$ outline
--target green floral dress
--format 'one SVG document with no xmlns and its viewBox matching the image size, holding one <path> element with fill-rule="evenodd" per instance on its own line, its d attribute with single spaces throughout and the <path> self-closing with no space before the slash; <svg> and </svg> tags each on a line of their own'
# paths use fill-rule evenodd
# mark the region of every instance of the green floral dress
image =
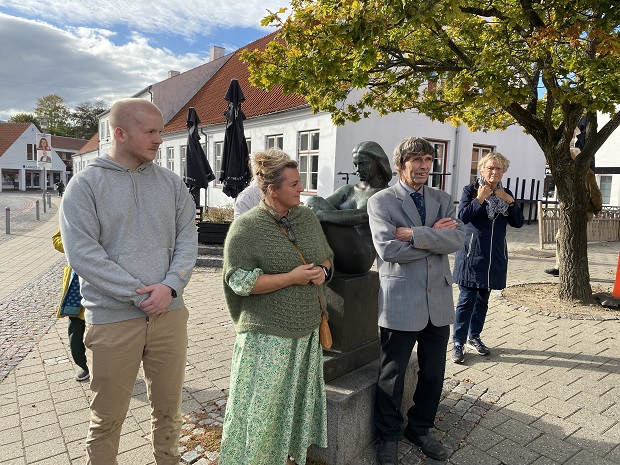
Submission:
<svg viewBox="0 0 620 465">
<path fill-rule="evenodd" d="M 317 328 L 310 335 L 296 339 L 285 338 L 254 332 L 238 333 L 234 346 L 231 370 L 230 389 L 225 416 L 219 465 L 284 465 L 289 455 L 298 464 L 305 465 L 308 446 L 312 444 L 327 448 L 327 419 L 322 352 Z M 251 272 L 238 271 L 237 279 L 231 279 L 231 285 L 239 295 L 248 295 L 262 271 L 258 269 Z"/>
</svg>

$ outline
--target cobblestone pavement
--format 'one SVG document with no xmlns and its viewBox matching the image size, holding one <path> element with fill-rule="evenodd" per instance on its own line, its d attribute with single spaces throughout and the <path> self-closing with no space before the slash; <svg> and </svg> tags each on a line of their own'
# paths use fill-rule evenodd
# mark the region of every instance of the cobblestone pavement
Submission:
<svg viewBox="0 0 620 465">
<path fill-rule="evenodd" d="M 58 304 L 59 294 L 59 284 L 62 279 L 63 263 L 61 262 L 34 279 L 33 284 L 24 287 L 7 299 L 0 302 L 0 382 L 4 379 L 12 369 L 21 362 L 34 346 L 56 321 L 55 310 Z"/>
<path fill-rule="evenodd" d="M 450 450 L 449 465 L 601 465 L 620 464 L 620 366 L 618 332 L 620 322 L 561 318 L 560 314 L 542 315 L 513 304 L 492 292 L 484 339 L 493 351 L 487 358 L 467 353 L 464 366 L 448 362 L 443 395 L 434 432 Z M 46 269 L 28 274 L 28 264 L 16 266 L 17 257 L 0 269 L 27 275 L 11 292 L 0 293 L 0 329 L 13 325 L 10 345 L 1 350 L 13 350 L 15 363 L 6 366 L 0 386 L 0 464 L 85 464 L 84 440 L 88 424 L 89 384 L 76 382 L 68 346 L 66 321 L 53 318 L 55 280 L 60 285 L 58 253 L 52 248 L 50 238 L 58 224 L 38 225 L 35 229 L 0 246 L 0 261 L 18 245 Z M 184 428 L 182 433 L 183 463 L 211 465 L 217 460 L 217 437 L 223 416 L 228 389 L 231 354 L 235 336 L 224 302 L 220 269 L 196 269 L 185 295 L 190 314 L 188 359 L 183 397 Z M 150 413 L 144 380 L 138 377 L 121 439 L 119 464 L 153 464 L 149 441 Z M 510 267 L 509 284 L 552 281 L 543 271 L 553 263 L 553 250 L 538 250 L 535 224 L 509 234 Z M 590 269 L 593 282 L 613 284 L 620 245 L 616 243 L 589 244 Z M 441 463 L 425 457 L 416 446 L 403 439 L 399 446 L 400 465 Z M 361 452 L 351 465 L 375 465 L 375 443 Z M 21 327 L 16 324 L 17 319 L 27 320 Z"/>
</svg>

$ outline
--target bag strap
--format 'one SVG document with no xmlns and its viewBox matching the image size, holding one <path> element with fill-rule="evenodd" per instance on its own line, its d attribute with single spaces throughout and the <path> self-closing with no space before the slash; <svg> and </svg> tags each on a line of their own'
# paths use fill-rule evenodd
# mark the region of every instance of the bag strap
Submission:
<svg viewBox="0 0 620 465">
<path fill-rule="evenodd" d="M 295 242 L 291 241 L 288 233 L 284 227 L 281 223 L 273 214 L 266 209 L 258 207 L 274 220 L 284 234 L 295 248 L 303 264 L 307 264 L 307 262 L 298 246 Z M 322 314 L 325 314 L 325 307 L 320 292 L 318 285 L 314 285 L 315 289 L 316 289 L 320 304 Z"/>
</svg>

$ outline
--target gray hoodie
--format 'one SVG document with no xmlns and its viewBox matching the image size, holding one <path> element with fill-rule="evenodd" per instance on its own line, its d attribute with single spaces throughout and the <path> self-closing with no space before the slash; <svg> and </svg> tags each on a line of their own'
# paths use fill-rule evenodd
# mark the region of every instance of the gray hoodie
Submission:
<svg viewBox="0 0 620 465">
<path fill-rule="evenodd" d="M 60 228 L 67 260 L 79 276 L 86 322 L 94 324 L 103 324 L 143 317 L 147 315 L 138 306 L 149 294 L 139 295 L 135 290 L 157 283 L 162 283 L 174 289 L 179 297 L 172 299 L 169 311 L 183 306 L 182 291 L 189 281 L 197 256 L 197 231 L 195 223 L 195 205 L 186 187 L 178 175 L 151 162 L 143 163 L 134 172 L 108 158 L 98 158 L 69 181 L 60 208 Z"/>
</svg>

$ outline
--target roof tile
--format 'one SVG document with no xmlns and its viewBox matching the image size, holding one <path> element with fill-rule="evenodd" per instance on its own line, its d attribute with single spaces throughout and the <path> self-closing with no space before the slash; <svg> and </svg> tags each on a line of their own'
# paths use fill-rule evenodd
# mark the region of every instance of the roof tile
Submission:
<svg viewBox="0 0 620 465">
<path fill-rule="evenodd" d="M 0 123 L 0 158 L 23 133 L 29 128 L 32 123 L 24 122 L 26 123 Z"/>
<path fill-rule="evenodd" d="M 231 79 L 237 79 L 246 98 L 241 107 L 247 118 L 263 115 L 300 107 L 308 105 L 305 99 L 297 94 L 284 94 L 281 86 L 275 86 L 268 92 L 253 86 L 249 82 L 249 71 L 247 66 L 240 58 L 241 51 L 248 49 L 264 49 L 274 37 L 277 31 L 237 50 L 230 59 L 190 100 L 170 121 L 166 126 L 164 132 L 171 132 L 186 129 L 186 120 L 189 107 L 194 107 L 201 121 L 201 126 L 226 122 L 224 114 L 227 108 L 227 103 L 224 99 L 230 84 Z"/>
<path fill-rule="evenodd" d="M 52 135 L 51 140 L 51 144 L 53 149 L 58 150 L 80 150 L 89 140 L 60 136 Z"/>
<path fill-rule="evenodd" d="M 98 150 L 99 146 L 99 137 L 98 133 L 95 133 L 88 142 L 81 147 L 81 148 L 75 155 L 86 153 L 91 151 Z"/>
</svg>

